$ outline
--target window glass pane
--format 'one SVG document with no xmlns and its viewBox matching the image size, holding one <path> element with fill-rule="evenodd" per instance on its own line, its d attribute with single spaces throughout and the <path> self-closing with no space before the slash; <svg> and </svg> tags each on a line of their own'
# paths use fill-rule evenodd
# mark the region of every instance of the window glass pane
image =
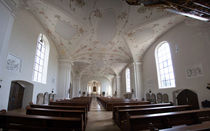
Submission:
<svg viewBox="0 0 210 131">
<path fill-rule="evenodd" d="M 40 64 L 42 67 L 43 63 L 43 59 L 40 60 Z"/>
<path fill-rule="evenodd" d="M 42 40 L 47 37 L 45 37 L 41 34 L 40 35 L 37 42 L 36 52 L 34 65 L 33 72 L 34 72 L 33 75 L 33 80 L 37 82 L 46 83 L 42 81 L 45 81 L 46 79 L 47 78 L 43 79 L 43 77 L 47 76 L 46 73 L 47 72 L 42 70 L 47 70 L 47 66 L 45 64 L 44 66 L 45 60 L 47 63 L 48 59 L 46 59 L 46 53 L 47 49 L 46 47 L 46 43 L 43 43 L 47 40 L 45 39 L 46 40 Z M 48 53 L 47 55 L 49 55 Z"/>
<path fill-rule="evenodd" d="M 42 47 L 42 48 L 41 52 L 44 53 L 45 51 L 45 47 Z"/>
<path fill-rule="evenodd" d="M 35 62 L 38 63 L 39 63 L 39 59 L 36 55 Z"/>
<path fill-rule="evenodd" d="M 42 74 L 40 73 L 38 73 L 38 82 L 41 82 Z"/>
<path fill-rule="evenodd" d="M 41 57 L 39 58 L 44 59 L 44 53 L 41 53 Z"/>
<path fill-rule="evenodd" d="M 37 46 L 39 51 L 40 49 L 41 51 L 41 45 L 39 44 Z"/>
<path fill-rule="evenodd" d="M 34 81 L 38 80 L 37 79 L 37 73 L 38 72 L 34 71 Z"/>
<path fill-rule="evenodd" d="M 38 64 L 35 63 L 34 70 L 38 71 Z"/>
<path fill-rule="evenodd" d="M 42 66 L 39 67 L 39 72 L 42 72 Z"/>
<path fill-rule="evenodd" d="M 41 54 L 40 50 L 37 50 L 37 56 L 41 57 L 40 56 L 40 52 Z"/>
<path fill-rule="evenodd" d="M 131 92 L 130 85 L 130 69 L 128 67 L 126 70 L 126 75 L 125 73 L 126 79 L 126 92 Z"/>
<path fill-rule="evenodd" d="M 171 54 L 169 44 L 166 42 L 164 42 L 157 46 L 159 47 L 155 49 L 157 50 L 156 53 L 157 53 L 156 56 L 157 72 L 158 70 L 159 84 L 160 88 L 165 88 L 175 86 L 175 79 L 174 75 L 172 62 L 171 58 Z"/>
</svg>

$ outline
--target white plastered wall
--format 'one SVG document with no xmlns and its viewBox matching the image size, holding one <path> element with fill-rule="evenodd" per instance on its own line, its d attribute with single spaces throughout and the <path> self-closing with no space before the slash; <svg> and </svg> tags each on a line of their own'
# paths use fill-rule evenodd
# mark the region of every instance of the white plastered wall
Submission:
<svg viewBox="0 0 210 131">
<path fill-rule="evenodd" d="M 210 24 L 204 22 L 193 20 L 186 20 L 186 21 L 176 26 L 166 33 L 159 38 L 148 50 L 145 54 L 143 60 L 143 74 L 144 90 L 144 94 L 151 89 L 152 92 L 157 94 L 158 92 L 167 93 L 169 96 L 170 101 L 173 101 L 172 96 L 172 91 L 179 89 L 189 89 L 194 91 L 198 94 L 199 102 L 206 100 L 210 100 L 210 90 L 205 89 L 210 80 L 210 59 L 209 55 L 210 49 Z M 155 59 L 155 53 L 154 55 L 156 45 L 163 41 L 168 41 L 170 45 L 173 63 L 175 76 L 176 80 L 176 88 L 166 89 L 158 89 L 158 82 L 156 66 Z M 187 67 L 195 65 L 200 65 L 200 63 L 203 67 L 203 71 L 204 73 L 202 77 L 188 78 L 186 77 L 186 73 L 185 71 Z"/>
<path fill-rule="evenodd" d="M 31 13 L 25 10 L 21 10 L 17 12 L 13 26 L 13 27 L 9 43 L 8 51 L 3 54 L 7 56 L 8 53 L 10 53 L 21 59 L 22 63 L 21 72 L 12 72 L 7 70 L 6 67 L 5 63 L 3 67 L 0 67 L 3 72 L 2 78 L 4 84 L 2 85 L 1 94 L 0 96 L 3 98 L 0 102 L 0 108 L 3 109 L 7 109 L 9 96 L 10 88 L 11 81 L 16 80 L 21 80 L 29 82 L 33 84 L 34 84 L 33 97 L 32 101 L 36 104 L 36 97 L 38 93 L 50 92 L 53 90 L 51 89 L 56 89 L 56 83 L 58 66 L 57 57 L 57 52 L 56 48 L 53 43 L 48 36 L 47 38 L 48 38 L 50 46 L 50 51 L 48 64 L 47 79 L 47 83 L 43 84 L 35 82 L 32 81 L 33 68 L 36 48 L 37 44 L 37 39 L 40 33 L 42 33 L 46 35 L 47 36 L 47 34 L 44 29 Z M 4 58 L 3 61 L 6 61 L 6 58 Z"/>
</svg>

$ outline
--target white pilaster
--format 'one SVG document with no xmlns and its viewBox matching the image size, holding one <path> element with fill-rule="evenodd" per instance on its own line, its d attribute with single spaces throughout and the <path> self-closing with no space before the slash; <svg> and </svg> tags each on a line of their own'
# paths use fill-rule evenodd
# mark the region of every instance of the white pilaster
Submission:
<svg viewBox="0 0 210 131">
<path fill-rule="evenodd" d="M 121 79 L 120 75 L 117 75 L 116 78 L 117 83 L 116 81 L 117 85 L 117 97 L 120 97 L 121 93 L 120 95 L 121 92 L 120 87 Z"/>
<path fill-rule="evenodd" d="M 142 62 L 136 62 L 132 63 L 134 64 L 134 71 L 135 85 L 135 95 L 137 99 L 142 99 L 144 95 L 143 94 L 143 79 L 141 78 L 143 78 L 142 74 L 143 76 L 142 72 L 143 74 L 142 66 Z"/>
<path fill-rule="evenodd" d="M 79 96 L 80 86 L 80 78 L 77 74 L 75 77 L 74 75 L 73 84 L 73 97 L 78 97 Z"/>
<path fill-rule="evenodd" d="M 58 79 L 57 92 L 57 96 L 56 94 L 57 99 L 60 99 L 69 98 L 69 91 L 71 79 L 71 63 L 70 61 L 65 59 L 65 60 L 63 59 L 61 60 L 59 60 L 59 68 Z"/>
<path fill-rule="evenodd" d="M 111 80 L 111 84 L 112 92 L 111 96 L 113 96 L 116 90 L 115 83 L 115 79 L 114 76 Z"/>
</svg>

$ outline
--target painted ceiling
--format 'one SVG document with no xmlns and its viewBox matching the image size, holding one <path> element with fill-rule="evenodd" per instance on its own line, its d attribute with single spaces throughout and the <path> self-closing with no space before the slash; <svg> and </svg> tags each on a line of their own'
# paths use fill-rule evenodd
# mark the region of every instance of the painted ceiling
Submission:
<svg viewBox="0 0 210 131">
<path fill-rule="evenodd" d="M 183 21 L 183 17 L 168 12 L 163 9 L 155 7 L 146 7 L 142 5 L 138 6 L 130 6 L 123 0 L 24 0 L 25 8 L 33 13 L 33 14 L 40 22 L 46 30 L 48 34 L 47 34 L 54 42 L 59 53 L 59 59 L 68 59 L 73 63 L 74 67 L 73 67 L 76 72 L 81 75 L 88 75 L 103 76 L 109 79 L 113 76 L 120 73 L 125 66 L 130 63 L 136 61 L 140 61 L 145 52 L 158 37 L 177 24 Z"/>
</svg>

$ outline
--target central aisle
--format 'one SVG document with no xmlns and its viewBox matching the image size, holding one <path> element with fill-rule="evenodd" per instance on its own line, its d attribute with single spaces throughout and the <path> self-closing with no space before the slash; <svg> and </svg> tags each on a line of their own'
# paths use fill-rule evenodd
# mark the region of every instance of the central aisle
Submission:
<svg viewBox="0 0 210 131">
<path fill-rule="evenodd" d="M 90 110 L 88 114 L 88 120 L 87 124 L 86 131 L 120 131 L 120 130 L 118 126 L 114 124 L 114 122 L 112 118 L 112 113 L 111 111 L 107 111 L 103 109 L 103 107 L 99 105 L 95 97 L 93 97 L 92 100 L 91 106 Z"/>
</svg>

